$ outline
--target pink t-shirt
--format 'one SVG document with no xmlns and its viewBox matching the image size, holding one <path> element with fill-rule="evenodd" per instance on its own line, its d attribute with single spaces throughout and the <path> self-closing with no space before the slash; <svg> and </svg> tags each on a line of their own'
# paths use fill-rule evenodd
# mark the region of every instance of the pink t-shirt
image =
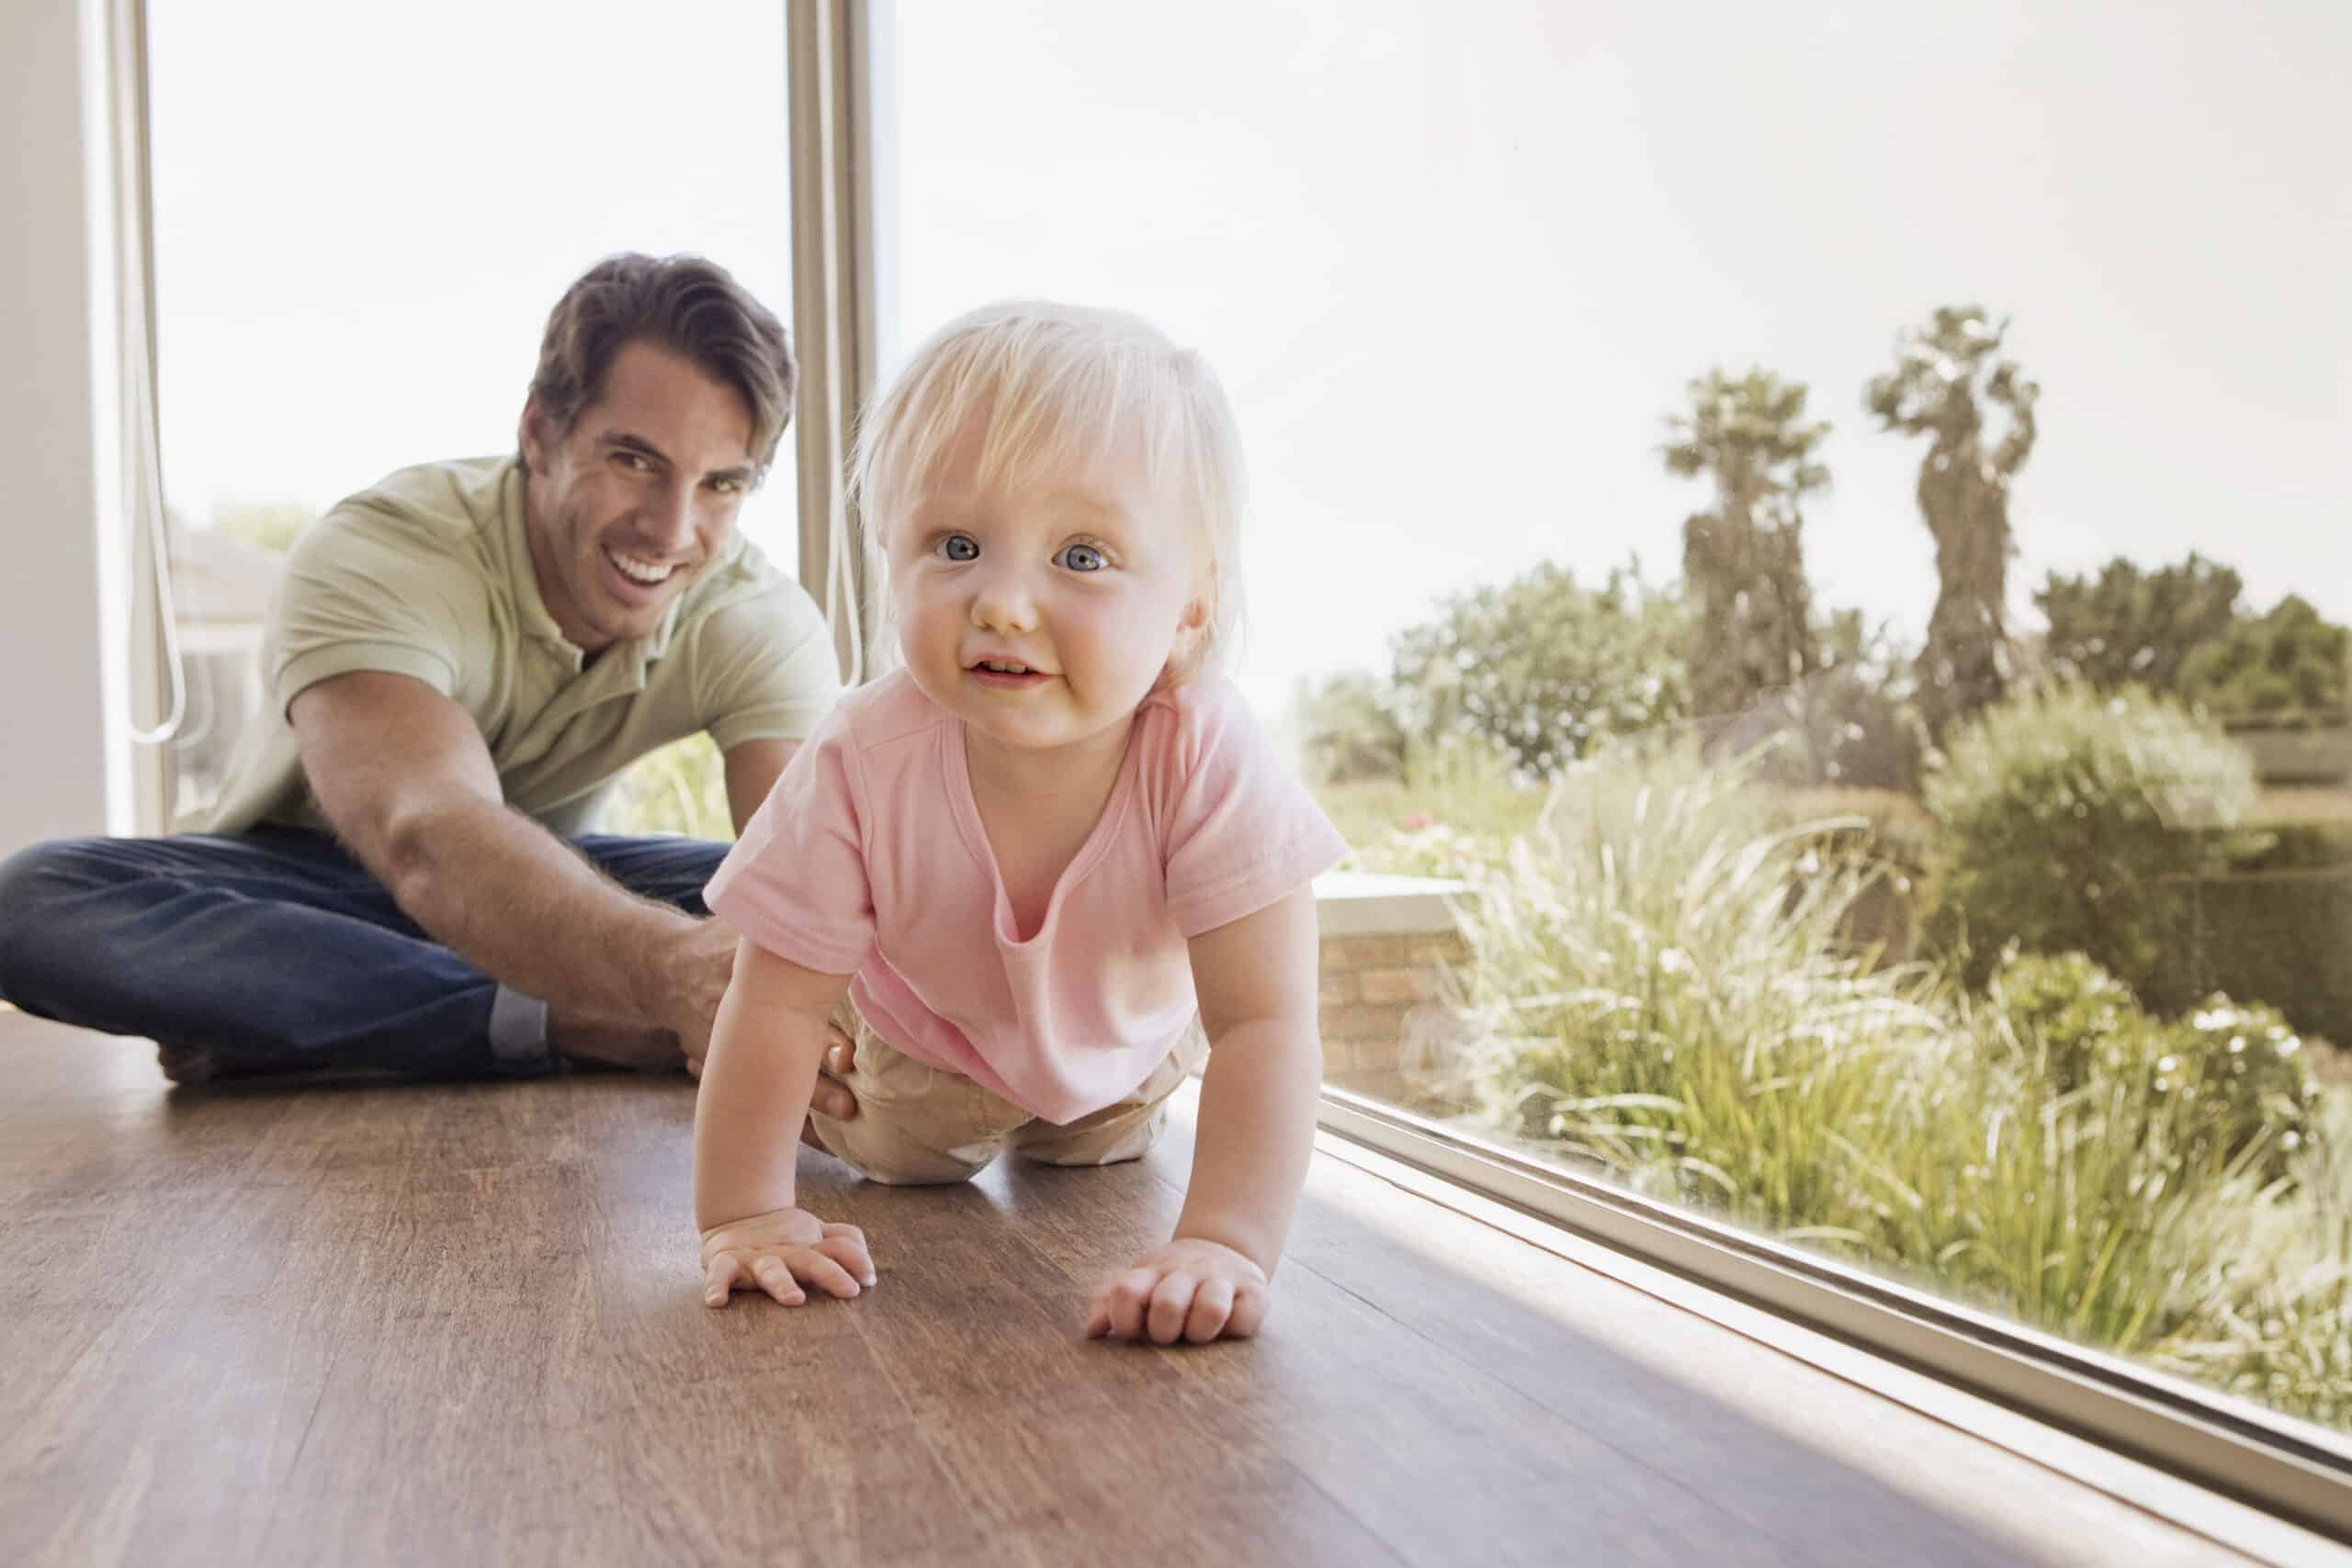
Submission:
<svg viewBox="0 0 2352 1568">
<path fill-rule="evenodd" d="M 870 1025 L 907 1054 L 967 1077 L 1041 1119 L 1064 1124 L 1117 1101 L 1138 1086 L 1177 1043 L 1196 1011 L 1186 940 L 1271 906 L 1334 863 L 1346 845 L 1306 791 L 1283 768 L 1271 740 L 1229 681 L 1204 680 L 1146 700 L 1102 818 L 1057 885 L 1036 935 L 1021 942 L 969 784 L 963 725 L 900 671 L 848 694 L 796 755 L 707 886 L 707 905 L 758 945 L 814 971 L 854 974 L 851 995 Z"/>
</svg>

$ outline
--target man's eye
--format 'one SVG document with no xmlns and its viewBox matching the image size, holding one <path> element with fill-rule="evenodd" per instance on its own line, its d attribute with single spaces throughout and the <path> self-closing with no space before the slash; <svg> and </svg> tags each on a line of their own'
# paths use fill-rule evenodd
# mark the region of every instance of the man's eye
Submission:
<svg viewBox="0 0 2352 1568">
<path fill-rule="evenodd" d="M 1094 547 L 1083 544 L 1070 544 L 1060 554 L 1057 562 L 1068 570 L 1080 572 L 1094 572 L 1103 569 L 1108 564 L 1101 550 Z"/>
<path fill-rule="evenodd" d="M 935 547 L 936 554 L 950 561 L 967 562 L 977 558 L 979 553 L 978 544 L 967 536 L 960 534 L 952 534 L 942 538 Z"/>
</svg>

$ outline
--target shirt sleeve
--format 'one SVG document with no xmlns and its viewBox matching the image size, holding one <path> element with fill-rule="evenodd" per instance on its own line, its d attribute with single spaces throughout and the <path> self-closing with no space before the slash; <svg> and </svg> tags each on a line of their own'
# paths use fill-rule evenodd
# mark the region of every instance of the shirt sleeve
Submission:
<svg viewBox="0 0 2352 1568">
<path fill-rule="evenodd" d="M 1283 764 L 1271 738 L 1235 689 L 1224 684 L 1180 698 L 1170 746 L 1171 807 L 1165 829 L 1167 900 L 1180 930 L 1188 940 L 1269 907 L 1328 870 L 1346 852 L 1346 843 L 1311 796 Z"/>
<path fill-rule="evenodd" d="M 301 690 L 337 675 L 364 670 L 410 675 L 449 697 L 458 694 L 464 636 L 461 609 L 450 602 L 447 580 L 432 549 L 422 550 L 399 522 L 360 507 L 336 510 L 301 536 L 288 559 L 274 610 L 277 626 L 271 687 L 281 716 Z"/>
<path fill-rule="evenodd" d="M 821 613 L 800 585 L 780 576 L 714 611 L 696 629 L 694 651 L 693 696 L 697 720 L 722 752 L 750 740 L 804 739 L 813 733 L 839 698 L 841 684 L 833 638 Z"/>
<path fill-rule="evenodd" d="M 837 712 L 793 758 L 707 886 L 706 902 L 712 911 L 761 948 L 821 974 L 851 974 L 863 966 L 875 942 L 876 922 L 864 852 L 854 745 L 842 716 Z"/>
</svg>

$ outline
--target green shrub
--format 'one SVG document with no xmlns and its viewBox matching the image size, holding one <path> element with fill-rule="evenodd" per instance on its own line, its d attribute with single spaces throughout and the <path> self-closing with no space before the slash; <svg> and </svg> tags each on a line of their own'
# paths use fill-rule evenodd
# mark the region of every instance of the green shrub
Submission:
<svg viewBox="0 0 2352 1568">
<path fill-rule="evenodd" d="M 2240 615 L 2222 636 L 2197 647 L 2181 664 L 2183 690 L 2220 714 L 2273 713 L 2340 715 L 2345 708 L 2347 629 L 2328 620 L 2300 595 L 2289 594 L 2260 617 Z"/>
<path fill-rule="evenodd" d="M 1991 1039 L 2009 1028 L 1998 1009 L 1977 1009 L 1956 1036 L 1944 1078 L 1913 1085 L 1902 1145 L 1873 1151 L 1880 1199 L 1869 1216 L 1847 1224 L 1870 1240 L 1862 1255 L 1959 1297 L 2074 1338 L 2180 1370 L 2193 1347 L 2222 1340 L 2250 1350 L 2261 1337 L 2245 1327 L 2250 1303 L 2264 1290 L 2299 1287 L 2285 1272 L 2292 1244 L 2342 1273 L 2345 1253 L 2325 1244 L 2324 1212 L 2311 1184 L 2267 1180 L 2258 1145 L 2231 1157 L 2220 1140 L 2201 1133 L 2194 1100 L 2147 1072 L 2096 1078 L 2064 1092 L 2037 1065 Z M 2327 1395 L 2340 1404 L 2352 1387 L 2347 1381 Z"/>
<path fill-rule="evenodd" d="M 1474 733 L 1504 749 L 1530 773 L 1544 777 L 1585 756 L 1610 736 L 1642 733 L 1685 717 L 1690 711 L 1689 673 L 1683 655 L 1689 612 L 1678 592 L 1646 586 L 1634 570 L 1612 570 L 1600 589 L 1586 590 L 1566 569 L 1544 562 L 1500 587 L 1483 587 L 1446 601 L 1437 620 L 1401 632 L 1393 643 L 1396 709 L 1408 734 Z"/>
<path fill-rule="evenodd" d="M 1640 1191 L 1709 1207 L 1747 1225 L 1911 1280 L 1931 1290 L 2324 1420 L 2352 1419 L 2352 1246 L 2333 1139 L 2300 1136 L 2290 1050 L 2262 1010 L 2214 1008 L 2169 1027 L 2148 1017 L 2116 978 L 2080 955 L 2012 961 L 1990 997 L 1974 1001 L 1918 966 L 1872 968 L 1844 937 L 1851 905 L 1879 876 L 1851 820 L 1784 827 L 1785 798 L 1705 769 L 1688 750 L 1645 754 L 1622 748 L 1562 779 L 1542 819 L 1493 865 L 1460 915 L 1472 956 L 1461 980 L 1469 1039 L 1453 1089 L 1490 1130 L 1612 1171 Z"/>
<path fill-rule="evenodd" d="M 2196 1108 L 2199 1135 L 2216 1135 L 2233 1158 L 2260 1143 L 2262 1173 L 2272 1179 L 2286 1174 L 2294 1154 L 2311 1137 L 2320 1093 L 2301 1039 L 2278 1010 L 2262 1004 L 2239 1005 L 2218 992 L 2157 1032 L 2164 1053 L 2154 1061 L 2157 1090 L 2176 1094 Z"/>
<path fill-rule="evenodd" d="M 599 829 L 610 833 L 639 835 L 672 833 L 719 841 L 730 841 L 735 836 L 726 789 L 723 760 L 707 735 L 695 735 L 665 746 L 639 760 L 614 784 L 598 815 Z"/>
<path fill-rule="evenodd" d="M 1833 848 L 1826 824 L 1773 829 L 1776 799 L 1699 761 L 1693 747 L 1655 752 L 1622 749 L 1560 779 L 1543 818 L 1460 915 L 1471 955 L 1469 1000 L 1488 1045 L 1469 1086 L 1493 1121 L 1517 1135 L 1577 1147 L 1655 1194 L 1706 1202 L 1761 1226 L 1806 1225 L 1844 1211 L 1856 1179 L 1851 1145 L 1874 1142 L 1894 1080 L 1938 1048 L 1940 1032 L 1919 972 L 1876 969 L 1841 933 L 1844 910 L 1878 875 L 1871 863 Z"/>
<path fill-rule="evenodd" d="M 2011 953 L 1987 984 L 1994 1024 L 1982 1037 L 1991 1061 L 2020 1061 L 2038 1073 L 2056 1094 L 2067 1094 L 2093 1084 L 2148 1076 L 2163 1053 L 2154 1021 L 2144 1013 L 2130 988 L 2084 954 L 2074 953 L 2057 955 Z"/>
<path fill-rule="evenodd" d="M 2265 1180 L 2283 1177 L 2310 1135 L 2319 1093 L 2300 1038 L 2275 1009 L 2238 1005 L 2224 995 L 2212 995 L 2175 1022 L 2152 1018 L 2122 983 L 2080 953 L 2061 955 L 2009 954 L 1990 979 L 1980 1043 L 1989 1061 L 2020 1063 L 2060 1096 L 2119 1084 L 2146 1094 L 2145 1114 L 2163 1117 L 2172 1145 L 2198 1158 L 2211 1145 L 2224 1163 L 2250 1155 Z"/>
<path fill-rule="evenodd" d="M 2040 953 L 2082 952 L 2115 974 L 2146 1004 L 2169 1014 L 2191 1000 L 2197 988 L 2186 956 L 2195 937 L 2194 878 L 2221 871 L 2246 845 L 2232 829 L 2247 816 L 2257 792 L 2251 762 L 2242 748 L 2177 704 L 2131 690 L 2105 697 L 2071 684 L 2028 694 L 1994 706 L 1954 734 L 1944 763 L 1926 781 L 1926 803 L 1941 826 L 1927 884 L 1925 929 L 1931 944 L 1958 957 L 1969 984 L 1981 984 L 2007 943 Z"/>
</svg>

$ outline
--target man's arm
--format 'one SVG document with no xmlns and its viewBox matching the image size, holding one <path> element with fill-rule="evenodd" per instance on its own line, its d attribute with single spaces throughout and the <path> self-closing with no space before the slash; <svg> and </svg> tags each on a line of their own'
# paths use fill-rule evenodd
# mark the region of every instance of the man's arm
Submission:
<svg viewBox="0 0 2352 1568">
<path fill-rule="evenodd" d="M 288 708 L 307 778 L 328 824 L 423 930 L 501 982 L 567 1013 L 674 1032 L 698 1055 L 732 965 L 732 938 L 723 928 L 627 892 L 602 875 L 552 833 L 505 806 L 492 761 L 469 715 L 455 702 L 409 676 L 361 671 L 323 680 L 297 695 Z"/>
<path fill-rule="evenodd" d="M 791 739 L 759 739 L 741 742 L 723 754 L 725 785 L 735 832 L 740 836 L 801 743 Z"/>
</svg>

